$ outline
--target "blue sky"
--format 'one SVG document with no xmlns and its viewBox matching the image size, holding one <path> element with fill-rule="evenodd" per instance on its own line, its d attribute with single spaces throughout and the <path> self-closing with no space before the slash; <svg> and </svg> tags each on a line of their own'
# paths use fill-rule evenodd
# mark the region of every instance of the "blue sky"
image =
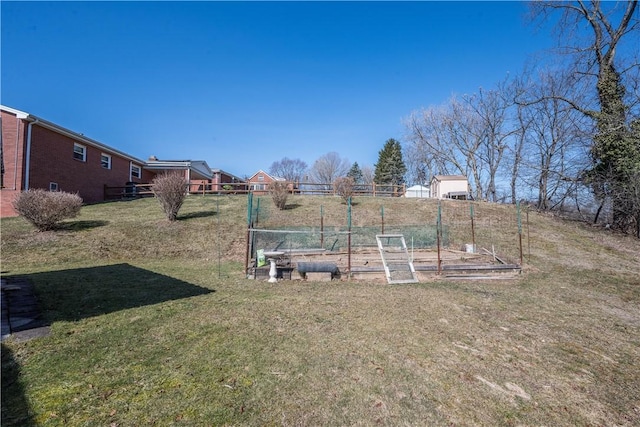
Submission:
<svg viewBox="0 0 640 427">
<path fill-rule="evenodd" d="M 479 87 L 490 88 L 511 73 L 518 73 L 533 55 L 551 47 L 550 34 L 525 23 L 526 5 L 520 2 L 1 2 L 1 104 L 33 114 L 141 158 L 206 160 L 209 166 L 247 177 L 283 158 L 301 159 L 311 166 L 318 157 L 333 151 L 361 166 L 373 166 L 386 139 L 403 139 L 402 119 L 414 110 L 446 102 L 453 94 L 474 93 Z"/>
</svg>

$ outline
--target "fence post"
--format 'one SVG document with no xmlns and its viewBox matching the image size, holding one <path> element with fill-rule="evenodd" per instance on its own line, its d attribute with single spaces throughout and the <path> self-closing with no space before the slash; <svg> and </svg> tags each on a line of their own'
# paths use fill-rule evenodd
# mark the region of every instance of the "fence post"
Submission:
<svg viewBox="0 0 640 427">
<path fill-rule="evenodd" d="M 245 265 L 245 277 L 249 276 L 248 275 L 249 265 L 250 241 L 250 237 L 252 220 L 252 198 L 253 194 L 250 192 L 248 193 L 247 208 L 247 225 L 246 242 Z"/>
<path fill-rule="evenodd" d="M 320 244 L 321 248 L 324 248 L 324 228 L 323 209 L 323 205 L 321 205 L 320 208 Z"/>
<path fill-rule="evenodd" d="M 351 278 L 351 208 L 352 206 L 351 201 L 351 197 L 349 197 L 348 200 L 348 264 L 347 268 L 348 272 L 348 277 Z"/>
<path fill-rule="evenodd" d="M 437 222 L 436 232 L 437 236 L 437 274 L 440 275 L 441 273 L 441 233 L 442 229 L 441 216 L 441 203 L 438 199 Z"/>
<path fill-rule="evenodd" d="M 218 277 L 220 280 L 221 276 L 221 253 L 220 230 L 220 211 L 219 202 L 220 194 L 216 195 L 216 215 L 217 225 L 216 229 L 218 252 Z"/>
<path fill-rule="evenodd" d="M 529 217 L 529 207 L 527 207 L 526 212 L 527 235 L 528 254 L 529 260 L 530 261 L 531 259 L 531 255 L 530 236 Z"/>
<path fill-rule="evenodd" d="M 381 234 L 384 234 L 384 207 L 385 206 L 381 205 Z"/>
<path fill-rule="evenodd" d="M 517 214 L 518 233 L 519 243 L 520 267 L 523 263 L 523 258 L 522 237 L 522 227 L 521 214 L 520 205 L 519 201 L 516 202 Z"/>
<path fill-rule="evenodd" d="M 472 239 L 473 251 L 477 250 L 476 249 L 475 232 L 474 217 L 474 212 L 473 203 L 470 203 L 470 215 L 471 223 Z"/>
</svg>

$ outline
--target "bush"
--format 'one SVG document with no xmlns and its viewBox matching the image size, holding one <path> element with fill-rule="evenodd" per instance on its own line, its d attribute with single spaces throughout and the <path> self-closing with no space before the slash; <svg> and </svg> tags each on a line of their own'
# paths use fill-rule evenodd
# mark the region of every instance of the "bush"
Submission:
<svg viewBox="0 0 640 427">
<path fill-rule="evenodd" d="M 336 179 L 334 183 L 334 192 L 339 195 L 343 199 L 346 204 L 349 198 L 353 195 L 354 191 L 355 183 L 353 178 L 349 177 L 342 177 Z"/>
<path fill-rule="evenodd" d="M 187 193 L 187 182 L 182 173 L 177 172 L 159 174 L 153 181 L 152 190 L 155 196 L 159 200 L 166 217 L 169 221 L 176 221 L 178 213 L 183 203 Z"/>
<path fill-rule="evenodd" d="M 52 192 L 41 189 L 31 189 L 24 192 L 20 193 L 13 203 L 15 210 L 22 216 L 34 225 L 40 231 L 54 230 L 60 221 L 77 216 L 82 206 L 82 200 L 79 195 L 65 192 Z"/>
<path fill-rule="evenodd" d="M 283 210 L 285 209 L 288 196 L 289 192 L 288 183 L 281 181 L 275 181 L 270 183 L 268 188 L 274 203 L 278 209 Z"/>
</svg>

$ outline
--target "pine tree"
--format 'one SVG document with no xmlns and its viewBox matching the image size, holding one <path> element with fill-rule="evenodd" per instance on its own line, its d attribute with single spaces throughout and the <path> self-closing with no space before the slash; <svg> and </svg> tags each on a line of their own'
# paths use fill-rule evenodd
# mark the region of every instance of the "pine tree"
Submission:
<svg viewBox="0 0 640 427">
<path fill-rule="evenodd" d="M 403 160 L 401 146 L 399 142 L 392 138 L 387 140 L 382 150 L 379 151 L 379 158 L 375 168 L 374 180 L 376 184 L 401 185 L 404 183 L 404 176 L 407 169 Z"/>
<path fill-rule="evenodd" d="M 362 183 L 363 175 L 361 170 L 357 162 L 355 162 L 347 174 L 347 177 L 349 177 L 353 179 L 354 184 L 360 184 Z"/>
</svg>

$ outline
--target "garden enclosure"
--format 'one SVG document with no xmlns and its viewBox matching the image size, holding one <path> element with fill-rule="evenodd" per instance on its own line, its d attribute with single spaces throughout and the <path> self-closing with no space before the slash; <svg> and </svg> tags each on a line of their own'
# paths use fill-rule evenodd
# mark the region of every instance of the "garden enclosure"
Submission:
<svg viewBox="0 0 640 427">
<path fill-rule="evenodd" d="M 342 274 L 351 275 L 384 271 L 375 236 L 383 234 L 403 235 L 411 258 L 418 270 L 439 273 L 446 271 L 493 271 L 501 269 L 519 270 L 524 254 L 523 244 L 527 244 L 526 229 L 526 214 L 518 207 L 477 202 L 425 199 L 394 199 L 382 204 L 379 199 L 359 198 L 347 204 L 331 204 L 331 210 L 318 198 L 312 209 L 316 210 L 305 215 L 305 224 L 289 222 L 287 212 L 296 208 L 295 202 L 283 211 L 277 210 L 268 197 L 257 198 L 250 195 L 248 199 L 247 222 L 246 272 L 249 277 L 262 278 L 257 259 L 257 250 L 284 252 L 278 261 L 280 277 L 290 277 L 298 262 L 323 262 L 336 263 Z"/>
</svg>

